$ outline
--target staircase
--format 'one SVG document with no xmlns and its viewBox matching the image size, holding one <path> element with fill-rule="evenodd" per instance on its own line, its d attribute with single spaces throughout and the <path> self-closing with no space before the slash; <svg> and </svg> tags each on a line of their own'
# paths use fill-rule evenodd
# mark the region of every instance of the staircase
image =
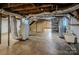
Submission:
<svg viewBox="0 0 79 59">
<path fill-rule="evenodd" d="M 33 22 L 30 22 L 30 27 L 34 22 L 35 24 L 35 21 L 31 21 Z"/>
</svg>

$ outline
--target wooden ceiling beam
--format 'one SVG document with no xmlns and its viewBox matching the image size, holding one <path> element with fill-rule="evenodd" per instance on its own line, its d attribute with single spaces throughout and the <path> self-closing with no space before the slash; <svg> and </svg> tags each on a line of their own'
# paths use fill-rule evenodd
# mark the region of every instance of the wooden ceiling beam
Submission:
<svg viewBox="0 0 79 59">
<path fill-rule="evenodd" d="M 52 11 L 52 10 L 55 10 L 56 8 L 55 6 L 58 4 L 33 4 L 32 2 L 31 4 L 28 3 L 28 4 L 23 4 L 21 3 L 21 4 L 18 3 L 17 5 L 16 3 L 13 4 L 12 2 L 11 4 L 9 3 L 9 4 L 7 4 L 8 5 L 4 4 L 4 5 L 6 5 L 6 6 L 2 6 L 4 9 L 10 12 L 17 13 L 17 14 L 30 14 L 30 13 L 38 13 L 43 11 L 44 12 L 44 11 Z M 62 11 L 62 10 L 60 10 L 59 12 L 61 11 L 61 12 L 66 12 L 68 10 Z M 57 10 L 62 8 L 57 8 Z M 66 6 L 63 6 L 66 7 Z M 60 4 L 58 6 L 59 6 Z M 62 6 L 62 5 L 61 5 Z M 54 8 L 55 7 L 55 8 Z M 64 8 L 63 8 L 64 9 Z"/>
<path fill-rule="evenodd" d="M 38 12 L 37 13 L 41 11 L 39 10 L 35 11 L 37 10 L 33 10 L 29 11 L 23 11 L 18 13 L 26 13 L 27 14 L 34 13 Z"/>
<path fill-rule="evenodd" d="M 22 11 L 26 11 L 37 10 L 39 9 L 40 11 L 46 9 L 48 9 L 53 10 L 53 9 L 46 7 L 45 8 L 41 8 L 31 9 L 26 10 L 28 9 L 22 10 L 18 10 L 21 12 Z"/>
<path fill-rule="evenodd" d="M 24 11 L 19 12 L 19 13 L 24 14 L 34 14 L 43 12 L 47 12 L 51 10 L 47 9 L 44 9 L 43 11 L 38 9 L 36 10 Z"/>
<path fill-rule="evenodd" d="M 28 7 L 22 8 L 22 7 L 14 9 L 15 10 L 11 9 L 14 11 L 19 11 L 26 10 L 37 9 L 42 8 L 51 7 L 51 5 L 41 5 L 43 6 L 35 7 Z"/>
<path fill-rule="evenodd" d="M 32 6 L 35 7 L 36 7 L 35 4 L 32 3 Z"/>
<path fill-rule="evenodd" d="M 17 7 L 22 5 L 24 4 L 18 3 L 10 3 L 6 4 L 2 4 L 1 8 L 10 8 Z"/>
<path fill-rule="evenodd" d="M 12 9 L 18 9 L 22 8 L 22 9 L 26 7 L 33 7 L 33 5 L 28 3 L 23 3 L 23 4 L 15 7 L 9 8 Z"/>
</svg>

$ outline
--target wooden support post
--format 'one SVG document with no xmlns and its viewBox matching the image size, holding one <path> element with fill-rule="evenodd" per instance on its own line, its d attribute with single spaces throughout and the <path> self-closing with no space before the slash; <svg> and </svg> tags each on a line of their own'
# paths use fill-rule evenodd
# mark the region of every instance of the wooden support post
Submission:
<svg viewBox="0 0 79 59">
<path fill-rule="evenodd" d="M 2 16 L 0 16 L 0 45 L 1 43 L 1 35 L 2 37 L 1 32 L 2 27 L 1 29 L 2 25 Z"/>
<path fill-rule="evenodd" d="M 11 32 L 10 25 L 10 15 L 8 15 L 8 46 L 10 46 L 10 30 Z"/>
</svg>

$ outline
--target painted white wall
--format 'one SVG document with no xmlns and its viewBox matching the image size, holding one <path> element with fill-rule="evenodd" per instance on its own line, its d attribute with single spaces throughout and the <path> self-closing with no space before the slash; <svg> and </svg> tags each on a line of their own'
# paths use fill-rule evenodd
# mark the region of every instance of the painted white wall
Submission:
<svg viewBox="0 0 79 59">
<path fill-rule="evenodd" d="M 8 32 L 8 23 L 7 18 L 2 18 L 2 26 L 1 30 L 2 28 L 2 33 L 4 33 Z"/>
<path fill-rule="evenodd" d="M 2 18 L 2 33 L 7 33 L 8 31 L 8 18 Z M 17 20 L 17 32 L 19 30 L 20 22 L 20 20 Z"/>
</svg>

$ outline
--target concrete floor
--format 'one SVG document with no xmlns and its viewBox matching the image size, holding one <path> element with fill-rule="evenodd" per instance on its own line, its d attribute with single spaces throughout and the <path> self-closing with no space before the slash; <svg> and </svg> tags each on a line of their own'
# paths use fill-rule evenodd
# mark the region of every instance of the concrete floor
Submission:
<svg viewBox="0 0 79 59">
<path fill-rule="evenodd" d="M 7 39 L 7 34 L 3 34 L 2 37 L 2 44 L 0 46 L 0 54 L 3 55 L 68 55 L 79 54 L 79 44 L 67 44 L 67 43 L 64 39 L 60 39 L 59 36 L 59 34 L 55 32 L 51 32 L 53 31 L 49 28 L 50 29 L 45 29 L 41 32 L 36 32 L 38 33 L 35 32 L 31 33 L 30 37 L 29 35 L 29 40 L 24 41 L 20 41 L 16 40 L 11 37 L 10 40 L 10 45 L 8 48 Z M 74 26 L 73 29 L 75 28 Z"/>
</svg>

